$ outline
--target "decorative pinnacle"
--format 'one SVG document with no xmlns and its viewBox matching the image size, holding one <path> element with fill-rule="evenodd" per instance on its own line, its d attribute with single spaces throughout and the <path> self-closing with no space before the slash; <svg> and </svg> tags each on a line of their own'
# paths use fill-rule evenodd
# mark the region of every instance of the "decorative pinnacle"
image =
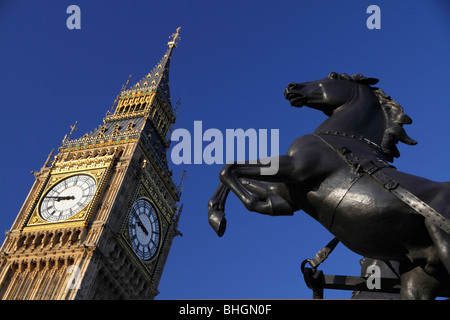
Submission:
<svg viewBox="0 0 450 320">
<path fill-rule="evenodd" d="M 170 37 L 169 35 L 169 39 L 171 38 L 172 40 L 168 42 L 169 47 L 171 48 L 176 46 L 179 40 L 181 40 L 181 38 L 179 36 L 179 32 L 181 28 L 182 27 L 178 27 L 175 34 L 174 32 Z"/>
</svg>

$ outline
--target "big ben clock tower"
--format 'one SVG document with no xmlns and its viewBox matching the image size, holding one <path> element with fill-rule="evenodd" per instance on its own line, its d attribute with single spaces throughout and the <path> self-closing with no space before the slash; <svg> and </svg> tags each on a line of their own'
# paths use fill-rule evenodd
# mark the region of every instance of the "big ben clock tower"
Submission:
<svg viewBox="0 0 450 320">
<path fill-rule="evenodd" d="M 168 44 L 168 48 L 160 62 L 141 80 L 131 87 L 123 87 L 114 104 L 112 111 L 107 113 L 101 125 L 92 132 L 75 139 L 70 135 L 65 137 L 57 155 L 50 154 L 42 169 L 34 174 L 36 179 L 0 250 L 0 299 L 153 299 L 158 293 L 158 284 L 174 237 L 178 234 L 177 226 L 180 213 L 177 203 L 180 199 L 180 191 L 173 181 L 166 157 L 169 144 L 168 136 L 177 116 L 171 103 L 169 87 L 169 66 L 173 51 L 179 39 L 179 27 Z"/>
</svg>

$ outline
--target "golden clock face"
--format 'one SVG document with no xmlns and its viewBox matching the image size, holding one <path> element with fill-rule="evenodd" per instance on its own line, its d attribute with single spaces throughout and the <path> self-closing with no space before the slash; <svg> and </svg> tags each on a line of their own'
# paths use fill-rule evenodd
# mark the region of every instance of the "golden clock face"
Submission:
<svg viewBox="0 0 450 320">
<path fill-rule="evenodd" d="M 50 189 L 44 197 L 41 203 L 39 210 L 41 217 L 45 220 L 51 222 L 58 222 L 63 221 L 75 215 L 88 205 L 94 196 L 96 189 L 96 184 L 95 179 L 88 175 L 80 174 L 65 179 L 59 182 Z"/>
<path fill-rule="evenodd" d="M 160 239 L 160 225 L 156 211 L 152 204 L 148 201 L 144 199 L 139 199 L 134 204 L 131 210 L 128 223 L 129 227 L 129 234 L 132 247 L 138 257 L 142 260 L 147 261 L 153 258 L 158 248 Z"/>
</svg>

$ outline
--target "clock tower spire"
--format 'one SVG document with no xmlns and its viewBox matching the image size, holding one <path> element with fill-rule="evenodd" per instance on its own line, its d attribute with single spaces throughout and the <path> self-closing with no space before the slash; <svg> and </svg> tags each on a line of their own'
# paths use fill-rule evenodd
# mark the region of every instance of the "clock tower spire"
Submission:
<svg viewBox="0 0 450 320">
<path fill-rule="evenodd" d="M 180 39 L 179 28 L 170 38 L 167 50 L 157 65 L 142 79 L 130 87 L 123 87 L 110 111 L 96 129 L 77 138 L 71 138 L 76 125 L 71 127 L 71 133 L 63 139 L 57 155 L 50 154 L 41 170 L 34 173 L 36 179 L 0 250 L 0 299 L 153 299 L 158 293 L 157 289 L 173 238 L 180 233 L 177 229 L 180 212 L 178 204 L 181 194 L 180 188 L 174 183 L 166 156 L 169 146 L 168 135 L 177 118 L 171 102 L 169 82 L 169 68 L 173 51 Z"/>
</svg>

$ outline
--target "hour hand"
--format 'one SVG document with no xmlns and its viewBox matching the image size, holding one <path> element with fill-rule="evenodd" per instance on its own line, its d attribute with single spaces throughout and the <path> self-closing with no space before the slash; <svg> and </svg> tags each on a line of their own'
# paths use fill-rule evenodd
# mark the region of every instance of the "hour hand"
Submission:
<svg viewBox="0 0 450 320">
<path fill-rule="evenodd" d="M 138 226 L 142 229 L 146 236 L 147 234 L 148 236 L 148 231 L 145 227 L 139 217 L 138 223 L 137 221 Z"/>
</svg>

